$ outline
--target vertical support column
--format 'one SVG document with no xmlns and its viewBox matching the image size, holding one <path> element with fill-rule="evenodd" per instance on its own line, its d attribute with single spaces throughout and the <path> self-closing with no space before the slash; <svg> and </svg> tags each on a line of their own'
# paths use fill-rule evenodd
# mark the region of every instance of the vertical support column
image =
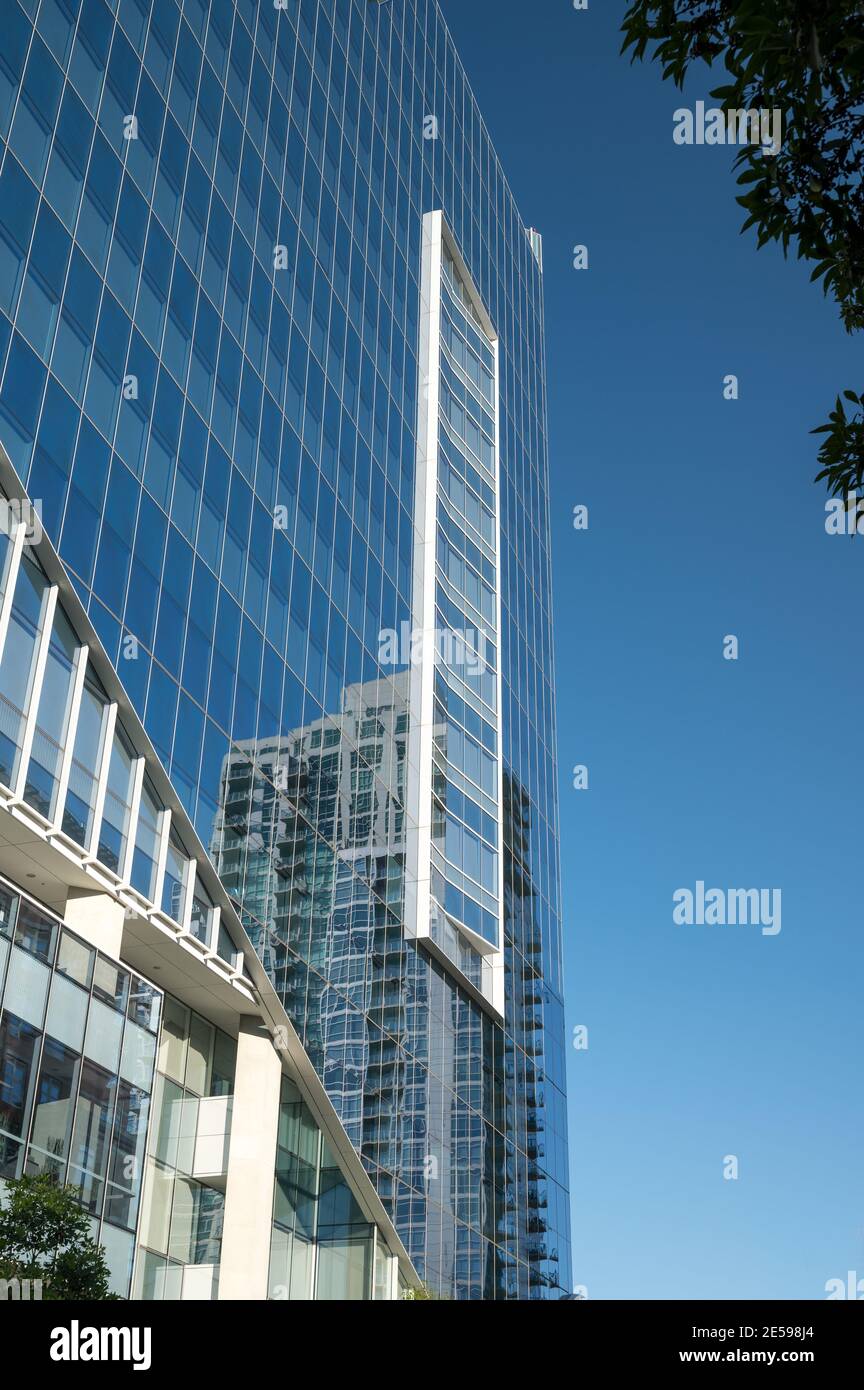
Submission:
<svg viewBox="0 0 864 1390">
<path fill-rule="evenodd" d="M 434 692 L 435 564 L 436 554 L 441 307 L 442 215 L 439 210 L 423 217 L 422 246 L 419 364 L 421 387 L 418 411 L 414 512 L 415 534 L 412 585 L 412 623 L 414 634 L 421 633 L 421 661 L 411 661 L 409 672 L 410 710 L 409 725 L 406 846 L 405 933 L 410 939 L 430 935 L 431 891 L 432 771 L 434 719 Z"/>
<path fill-rule="evenodd" d="M 122 959 L 123 932 L 125 913 L 124 907 L 105 892 L 71 889 L 67 900 L 64 916 L 66 924 L 90 943 L 118 960 Z"/>
<path fill-rule="evenodd" d="M 265 1027 L 252 1019 L 242 1021 L 238 1041 L 218 1292 L 219 1300 L 263 1300 L 267 1299 L 275 1169 L 282 1071 L 281 1060 Z"/>
<path fill-rule="evenodd" d="M 414 548 L 412 582 L 412 643 L 420 635 L 422 658 L 410 664 L 410 723 L 408 762 L 404 932 L 407 938 L 421 940 L 499 1016 L 504 1016 L 503 944 L 503 826 L 502 663 L 500 423 L 498 335 L 440 210 L 423 217 L 418 366 L 422 385 L 418 405 L 414 508 Z M 442 375 L 447 356 L 442 326 L 448 260 L 452 259 L 466 300 L 465 319 L 473 318 L 492 355 L 494 443 L 494 465 L 488 469 L 494 487 L 496 643 L 497 659 L 496 684 L 498 867 L 496 940 L 490 941 L 461 921 L 451 922 L 432 890 L 433 771 L 435 746 L 435 680 L 439 649 L 436 630 L 437 544 L 442 522 L 437 501 L 443 426 L 441 413 Z M 462 948 L 472 950 L 480 962 L 480 981 L 463 971 Z M 441 911 L 443 932 L 438 933 L 432 911 Z M 479 709 L 475 691 L 467 702 Z"/>
</svg>

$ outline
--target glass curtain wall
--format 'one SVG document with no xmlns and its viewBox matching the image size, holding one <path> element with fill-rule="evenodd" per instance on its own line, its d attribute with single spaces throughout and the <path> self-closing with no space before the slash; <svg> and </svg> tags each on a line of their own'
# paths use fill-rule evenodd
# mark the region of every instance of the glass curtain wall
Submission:
<svg viewBox="0 0 864 1390">
<path fill-rule="evenodd" d="M 114 1290 L 128 1297 L 145 1154 L 145 1146 L 162 1001 L 160 991 L 69 932 L 60 921 L 4 881 L 0 881 L 0 1179 L 47 1173 L 79 1190 L 81 1203 L 92 1218 L 93 1237 L 105 1246 Z"/>
<path fill-rule="evenodd" d="M 224 1204 L 224 1174 L 219 1175 L 219 1187 L 195 1177 L 200 1110 L 207 1098 L 233 1096 L 237 1041 L 167 994 L 159 1043 L 154 1093 L 154 1117 L 150 1132 L 135 1288 L 136 1298 L 176 1300 L 191 1294 L 193 1287 L 184 1276 L 188 1267 L 198 1267 L 194 1297 L 217 1297 Z M 230 1128 L 230 1105 L 227 1109 L 227 1124 Z"/>
<path fill-rule="evenodd" d="M 283 1076 L 279 1123 L 270 1271 L 270 1299 L 318 1301 L 365 1300 L 373 1297 L 372 1281 L 376 1251 L 375 1227 L 365 1220 L 336 1161 L 295 1085 Z"/>
<path fill-rule="evenodd" d="M 338 1109 L 344 1100 L 362 1158 L 424 1278 L 451 1297 L 557 1297 L 570 1285 L 542 286 L 540 265 L 436 0 L 292 0 L 284 6 L 253 0 L 5 0 L 0 68 L 0 436 L 171 779 L 205 846 L 235 855 L 250 886 L 243 918 Z M 402 672 L 380 661 L 381 634 L 411 623 L 416 425 L 424 386 L 418 367 L 422 217 L 440 208 L 498 335 L 502 699 L 500 749 L 507 801 L 503 845 L 454 814 L 452 858 L 482 914 L 484 849 L 503 854 L 506 1015 L 496 1024 L 419 945 L 404 938 L 400 851 L 351 856 L 293 800 L 308 873 L 293 872 L 280 895 L 258 891 L 285 857 L 242 823 L 221 818 L 222 770 L 298 730 L 341 720 L 344 691 L 389 683 Z M 40 585 L 36 576 L 9 630 L 22 659 L 0 674 L 0 780 L 15 774 Z M 399 776 L 356 745 L 359 794 L 399 800 Z M 63 816 L 80 836 L 92 815 L 83 747 Z M 122 764 L 117 765 L 113 853 L 124 834 Z M 455 739 L 473 734 L 448 699 Z M 470 1131 L 470 1180 L 457 1161 Z M 280 785 L 258 761 L 250 780 Z"/>
</svg>

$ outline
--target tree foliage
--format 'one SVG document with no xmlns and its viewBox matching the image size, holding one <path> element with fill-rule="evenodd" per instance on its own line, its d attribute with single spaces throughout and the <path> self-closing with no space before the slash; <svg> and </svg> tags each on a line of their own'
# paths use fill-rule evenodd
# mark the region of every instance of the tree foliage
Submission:
<svg viewBox="0 0 864 1390">
<path fill-rule="evenodd" d="M 753 145 L 743 145 L 736 158 L 742 192 L 737 199 L 747 214 L 742 231 L 755 227 L 759 247 L 774 241 L 812 264 L 812 276 L 835 301 L 848 332 L 864 329 L 864 0 L 633 0 L 624 18 L 622 52 L 630 51 L 633 61 L 648 55 L 662 64 L 663 76 L 681 87 L 693 63 L 722 64 L 725 80 L 710 94 L 728 110 L 779 109 L 783 115 L 783 142 L 776 157 Z M 861 486 L 864 469 L 864 402 L 857 392 L 842 393 L 853 409 L 849 415 L 839 396 L 828 423 L 813 432 L 826 435 L 819 452 L 820 474 L 833 496 Z"/>
<path fill-rule="evenodd" d="M 90 1219 L 77 1201 L 74 1189 L 58 1185 L 49 1174 L 6 1181 L 7 1190 L 0 1213 L 0 1279 L 42 1280 L 42 1300 L 106 1300 L 116 1298 L 109 1290 L 109 1276 L 104 1251 L 90 1236 Z"/>
</svg>

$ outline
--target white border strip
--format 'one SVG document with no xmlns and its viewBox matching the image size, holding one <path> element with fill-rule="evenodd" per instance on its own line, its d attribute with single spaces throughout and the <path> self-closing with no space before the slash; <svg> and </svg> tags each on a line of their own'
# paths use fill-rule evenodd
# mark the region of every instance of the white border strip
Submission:
<svg viewBox="0 0 864 1390">
<path fill-rule="evenodd" d="M 438 483 L 442 292 L 442 267 L 445 244 L 469 293 L 486 336 L 491 340 L 494 359 L 496 594 L 498 818 L 498 941 L 495 947 L 466 929 L 457 929 L 483 958 L 481 998 L 502 1019 L 504 1012 L 503 930 L 504 879 L 503 766 L 502 743 L 502 630 L 500 518 L 500 425 L 498 336 L 440 210 L 423 217 L 418 367 L 420 375 L 414 509 L 415 536 L 412 593 L 412 624 L 414 632 L 422 634 L 423 661 L 410 667 L 410 719 L 404 934 L 410 939 L 424 940 L 448 969 L 477 998 L 478 991 L 434 941 L 431 922 L 432 808 L 434 717 L 436 552 L 438 535 Z"/>
</svg>

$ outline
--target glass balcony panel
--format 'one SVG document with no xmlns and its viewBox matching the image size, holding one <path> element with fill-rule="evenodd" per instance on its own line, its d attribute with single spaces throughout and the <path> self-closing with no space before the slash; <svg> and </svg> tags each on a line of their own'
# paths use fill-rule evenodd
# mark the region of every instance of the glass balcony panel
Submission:
<svg viewBox="0 0 864 1390">
<path fill-rule="evenodd" d="M 68 787 L 63 810 L 62 830 L 81 847 L 89 845 L 97 787 L 97 774 L 100 766 L 108 700 L 104 691 L 89 668 L 85 680 L 75 734 L 75 740 Z"/>
<path fill-rule="evenodd" d="M 128 834 L 135 763 L 135 755 L 123 732 L 118 728 L 115 732 L 111 754 L 103 812 L 96 855 L 98 859 L 116 874 L 121 874 Z"/>
<path fill-rule="evenodd" d="M 188 876 L 189 857 L 176 833 L 172 830 L 170 834 L 162 893 L 162 910 L 178 924 L 182 924 L 185 905 L 185 898 Z"/>
<path fill-rule="evenodd" d="M 131 885 L 146 898 L 152 901 L 156 890 L 156 878 L 162 821 L 164 810 L 155 793 L 145 780 L 141 793 L 131 874 Z"/>
<path fill-rule="evenodd" d="M 78 644 L 73 630 L 64 613 L 58 609 L 55 614 L 38 708 L 33 744 L 27 770 L 24 800 L 48 819 L 53 818 L 58 781 L 67 734 L 73 686 L 75 656 Z"/>
<path fill-rule="evenodd" d="M 31 699 L 38 643 L 49 582 L 34 563 L 24 554 L 20 568 L 0 668 L 0 780 L 13 789 L 18 770 L 25 725 Z"/>
</svg>

